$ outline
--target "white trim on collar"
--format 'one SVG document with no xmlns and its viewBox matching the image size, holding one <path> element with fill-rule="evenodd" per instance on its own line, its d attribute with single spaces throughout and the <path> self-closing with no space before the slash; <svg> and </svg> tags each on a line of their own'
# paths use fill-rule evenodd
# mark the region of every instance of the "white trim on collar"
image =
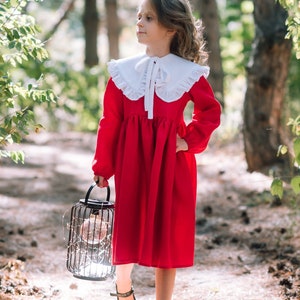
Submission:
<svg viewBox="0 0 300 300">
<path fill-rule="evenodd" d="M 172 102 L 178 100 L 185 92 L 189 91 L 194 84 L 202 76 L 207 77 L 209 73 L 209 67 L 196 64 L 173 54 L 169 54 L 163 57 L 151 57 L 145 54 L 141 54 L 136 56 L 128 58 L 116 60 L 111 60 L 108 64 L 108 70 L 116 86 L 123 91 L 124 95 L 131 100 L 137 100 L 144 96 L 145 109 L 148 113 L 148 118 L 153 119 L 153 104 L 154 92 L 161 99 L 166 102 Z"/>
</svg>

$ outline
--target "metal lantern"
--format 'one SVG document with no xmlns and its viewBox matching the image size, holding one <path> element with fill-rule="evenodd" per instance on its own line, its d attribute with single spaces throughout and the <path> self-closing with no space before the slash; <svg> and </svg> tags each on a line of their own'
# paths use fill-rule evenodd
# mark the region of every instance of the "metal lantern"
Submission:
<svg viewBox="0 0 300 300">
<path fill-rule="evenodd" d="M 91 280 L 104 280 L 113 275 L 115 270 L 111 263 L 111 248 L 114 212 L 114 204 L 109 201 L 110 197 L 110 188 L 107 187 L 106 200 L 90 199 L 90 193 L 97 183 L 93 183 L 87 191 L 85 199 L 80 199 L 71 209 L 70 223 L 68 225 L 67 263 L 67 269 L 77 278 Z"/>
</svg>

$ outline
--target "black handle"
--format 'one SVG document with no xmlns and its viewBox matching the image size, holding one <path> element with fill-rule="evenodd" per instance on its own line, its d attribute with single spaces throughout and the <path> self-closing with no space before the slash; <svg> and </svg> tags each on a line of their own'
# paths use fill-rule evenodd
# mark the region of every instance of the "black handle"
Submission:
<svg viewBox="0 0 300 300">
<path fill-rule="evenodd" d="M 94 182 L 89 188 L 86 194 L 85 199 L 85 205 L 89 204 L 88 203 L 89 198 L 90 194 L 93 189 L 97 184 L 97 182 Z M 105 188 L 107 189 L 106 200 L 104 201 L 109 202 L 110 196 L 110 187 L 108 186 Z"/>
</svg>

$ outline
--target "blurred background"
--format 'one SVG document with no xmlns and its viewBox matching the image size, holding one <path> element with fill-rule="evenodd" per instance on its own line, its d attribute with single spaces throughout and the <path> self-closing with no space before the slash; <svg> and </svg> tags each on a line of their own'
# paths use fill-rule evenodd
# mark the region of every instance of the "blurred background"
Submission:
<svg viewBox="0 0 300 300">
<path fill-rule="evenodd" d="M 8 151 L 5 146 L 12 143 L 18 143 L 31 131 L 39 132 L 43 130 L 64 133 L 71 131 L 96 132 L 101 112 L 102 96 L 108 76 L 106 66 L 108 60 L 133 55 L 144 50 L 143 46 L 137 44 L 135 33 L 136 12 L 139 1 L 135 0 L 83 0 L 23 1 L 14 0 L 1 3 L 0 35 L 1 39 L 0 52 L 1 56 L 0 107 L 0 156 L 10 156 L 14 161 L 23 160 L 22 154 Z M 210 56 L 208 63 L 211 69 L 209 80 L 215 92 L 216 97 L 223 106 L 222 126 L 218 131 L 218 141 L 226 143 L 239 138 L 243 140 L 246 158 L 249 171 L 264 170 L 271 165 L 280 164 L 280 169 L 290 165 L 292 158 L 288 155 L 284 158 L 276 155 L 279 146 L 291 144 L 297 132 L 286 125 L 290 120 L 296 127 L 300 108 L 299 95 L 300 95 L 299 40 L 297 33 L 299 18 L 299 1 L 278 1 L 272 0 L 260 1 L 224 0 L 207 1 L 203 0 L 191 0 L 194 16 L 201 19 L 204 27 L 204 35 Z"/>
</svg>

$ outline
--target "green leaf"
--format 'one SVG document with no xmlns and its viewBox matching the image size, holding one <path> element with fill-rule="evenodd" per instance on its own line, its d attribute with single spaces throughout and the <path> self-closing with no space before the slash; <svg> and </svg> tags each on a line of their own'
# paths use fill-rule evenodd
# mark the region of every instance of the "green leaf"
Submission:
<svg viewBox="0 0 300 300">
<path fill-rule="evenodd" d="M 13 140 L 14 143 L 20 143 L 22 138 L 20 134 L 17 132 L 15 132 L 11 134 L 11 136 Z"/>
<path fill-rule="evenodd" d="M 10 157 L 10 155 L 9 151 L 5 150 L 0 150 L 0 160 L 2 156 L 3 157 Z"/>
<path fill-rule="evenodd" d="M 22 43 L 18 42 L 15 44 L 16 49 L 19 51 L 23 50 L 22 49 Z"/>
<path fill-rule="evenodd" d="M 23 35 L 27 35 L 27 32 L 24 26 L 22 26 L 21 28 L 20 26 L 20 31 Z"/>
<path fill-rule="evenodd" d="M 14 48 L 16 43 L 14 42 L 16 41 L 11 41 L 8 46 L 9 49 L 13 49 Z"/>
<path fill-rule="evenodd" d="M 20 37 L 19 33 L 15 28 L 13 31 L 13 35 L 15 39 L 19 39 Z"/>
<path fill-rule="evenodd" d="M 288 147 L 285 145 L 281 145 L 278 147 L 277 156 L 284 155 L 288 152 Z"/>
<path fill-rule="evenodd" d="M 21 53 L 22 60 L 28 61 L 28 57 L 23 53 Z"/>
<path fill-rule="evenodd" d="M 295 160 L 298 165 L 300 165 L 300 137 L 299 137 L 295 139 L 293 145 L 295 156 Z"/>
<path fill-rule="evenodd" d="M 9 63 L 14 67 L 16 67 L 16 62 L 14 58 L 12 57 L 9 58 Z"/>
<path fill-rule="evenodd" d="M 13 144 L 13 139 L 12 141 L 11 135 L 7 135 L 9 136 L 6 136 L 6 139 L 7 143 L 12 144 Z"/>
<path fill-rule="evenodd" d="M 19 54 L 17 57 L 16 55 L 16 60 L 20 65 L 22 62 L 22 58 Z"/>
<path fill-rule="evenodd" d="M 29 26 L 24 26 L 25 31 L 26 30 L 28 34 L 32 34 L 33 32 L 32 28 Z"/>
<path fill-rule="evenodd" d="M 25 155 L 23 151 L 11 151 L 10 154 L 10 158 L 16 163 L 22 162 L 20 163 L 24 164 L 25 159 Z"/>
<path fill-rule="evenodd" d="M 38 57 L 37 56 L 37 50 L 38 49 L 34 48 L 31 53 L 34 58 Z"/>
<path fill-rule="evenodd" d="M 56 102 L 56 98 L 52 90 L 48 90 L 47 89 L 46 94 L 49 100 L 47 100 L 55 103 Z"/>
<path fill-rule="evenodd" d="M 14 108 L 15 105 L 14 102 L 13 98 L 7 98 L 6 101 L 6 106 L 10 108 Z"/>
<path fill-rule="evenodd" d="M 292 178 L 291 183 L 292 188 L 295 194 L 296 194 L 300 193 L 300 176 L 296 176 Z"/>
<path fill-rule="evenodd" d="M 281 199 L 282 199 L 283 193 L 283 184 L 282 180 L 281 180 L 277 178 L 276 178 L 272 181 L 271 186 L 271 193 L 273 196 L 277 196 Z"/>
</svg>

